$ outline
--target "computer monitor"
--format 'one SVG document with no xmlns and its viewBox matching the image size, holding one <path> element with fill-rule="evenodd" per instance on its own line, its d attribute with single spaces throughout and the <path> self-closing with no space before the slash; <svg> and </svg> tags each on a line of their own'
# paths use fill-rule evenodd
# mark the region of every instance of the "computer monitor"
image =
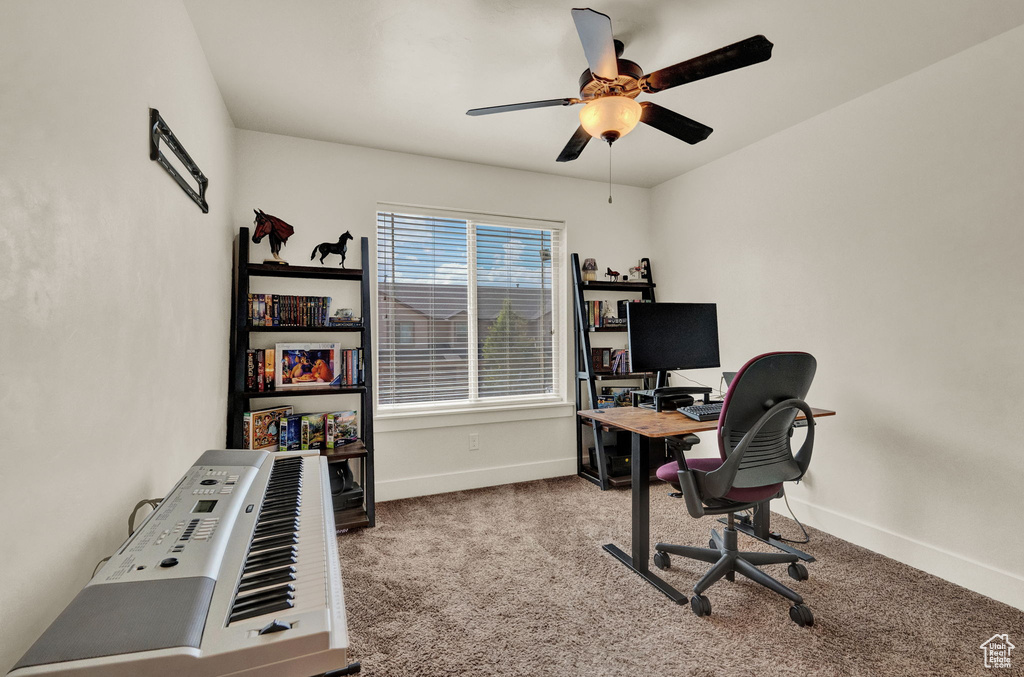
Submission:
<svg viewBox="0 0 1024 677">
<path fill-rule="evenodd" d="M 702 303 L 627 303 L 628 341 L 631 369 L 635 372 L 655 372 L 720 367 L 720 361 L 716 304 Z"/>
</svg>

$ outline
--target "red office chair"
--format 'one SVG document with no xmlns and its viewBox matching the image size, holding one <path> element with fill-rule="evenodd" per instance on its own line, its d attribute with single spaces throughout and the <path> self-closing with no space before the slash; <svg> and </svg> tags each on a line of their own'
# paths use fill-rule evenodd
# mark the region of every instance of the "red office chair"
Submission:
<svg viewBox="0 0 1024 677">
<path fill-rule="evenodd" d="M 711 614 L 710 601 L 702 593 L 722 577 L 733 580 L 737 572 L 791 600 L 790 618 L 801 626 L 813 626 L 813 615 L 800 595 L 759 569 L 756 565 L 789 563 L 789 575 L 796 580 L 807 580 L 807 571 L 796 555 L 785 553 L 739 552 L 733 514 L 782 494 L 782 482 L 801 479 L 809 466 L 814 440 L 814 423 L 810 408 L 804 401 L 816 370 L 816 359 L 809 354 L 800 352 L 776 352 L 758 356 L 747 362 L 737 373 L 725 397 L 719 419 L 718 436 L 720 458 L 685 459 L 683 453 L 700 441 L 695 435 L 687 435 L 671 444 L 676 460 L 659 468 L 657 476 L 680 489 L 690 515 L 696 518 L 709 514 L 728 514 L 728 524 L 722 536 L 712 529 L 710 548 L 656 543 L 654 565 L 663 570 L 670 567 L 669 553 L 710 563 L 714 565 L 694 586 L 691 608 L 698 617 Z M 799 411 L 804 413 L 808 424 L 805 442 L 794 456 L 791 445 L 792 425 Z"/>
</svg>

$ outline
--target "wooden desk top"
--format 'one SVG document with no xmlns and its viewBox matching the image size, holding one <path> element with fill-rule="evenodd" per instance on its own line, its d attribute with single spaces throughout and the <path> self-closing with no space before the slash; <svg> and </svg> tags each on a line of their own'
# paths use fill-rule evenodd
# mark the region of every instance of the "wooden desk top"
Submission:
<svg viewBox="0 0 1024 677">
<path fill-rule="evenodd" d="M 602 409 L 580 410 L 578 416 L 653 438 L 676 436 L 684 434 L 718 430 L 718 420 L 698 421 L 689 418 L 673 410 L 669 411 L 657 412 L 651 409 L 630 406 Z M 836 411 L 812 408 L 812 412 L 815 418 L 835 415 Z M 796 420 L 805 419 L 804 415 L 799 413 Z"/>
</svg>

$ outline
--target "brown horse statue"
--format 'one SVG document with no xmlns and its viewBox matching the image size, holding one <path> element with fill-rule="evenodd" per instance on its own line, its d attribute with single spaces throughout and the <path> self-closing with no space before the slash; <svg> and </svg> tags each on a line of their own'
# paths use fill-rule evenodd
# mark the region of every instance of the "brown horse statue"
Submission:
<svg viewBox="0 0 1024 677">
<path fill-rule="evenodd" d="M 266 214 L 261 210 L 254 210 L 255 216 L 254 222 L 255 228 L 251 239 L 254 244 L 259 244 L 263 238 L 269 235 L 269 243 L 274 260 L 264 260 L 265 263 L 288 264 L 279 255 L 280 249 L 294 232 L 293 227 L 277 217 Z"/>
<path fill-rule="evenodd" d="M 320 263 L 323 264 L 325 256 L 332 254 L 337 254 L 341 256 L 341 261 L 340 265 L 344 267 L 347 250 L 347 242 L 355 238 L 347 231 L 338 238 L 338 243 L 325 242 L 320 244 L 313 249 L 310 260 L 312 261 L 319 251 L 320 257 Z"/>
</svg>

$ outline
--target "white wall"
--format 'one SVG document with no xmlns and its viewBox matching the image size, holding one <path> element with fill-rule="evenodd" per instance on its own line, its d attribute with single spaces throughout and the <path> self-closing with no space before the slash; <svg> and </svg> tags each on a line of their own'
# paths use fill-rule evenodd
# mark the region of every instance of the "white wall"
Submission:
<svg viewBox="0 0 1024 677">
<path fill-rule="evenodd" d="M 369 236 L 373 252 L 377 202 L 387 202 L 565 221 L 568 239 L 564 259 L 572 252 L 597 258 L 600 264 L 623 269 L 650 253 L 646 234 L 649 221 L 649 190 L 615 185 L 613 205 L 607 204 L 607 184 L 253 132 L 238 132 L 236 221 L 252 222 L 252 210 L 258 208 L 287 220 L 297 231 L 281 252 L 292 263 L 309 264 L 309 252 L 319 242 L 336 240 L 347 229 L 357 238 Z M 376 418 L 376 489 L 382 500 L 576 473 L 573 406 L 562 405 L 513 414 L 437 416 L 387 421 Z M 292 398 L 297 410 L 315 410 L 334 405 Z M 480 451 L 468 451 L 468 433 L 479 432 Z M 347 266 L 359 265 L 358 247 L 350 243 Z M 270 252 L 265 243 L 254 248 L 252 258 L 259 261 Z M 567 302 L 564 313 L 567 335 L 571 342 L 571 305 Z M 337 266 L 336 256 L 327 263 Z M 565 266 L 566 284 L 571 279 Z"/>
<path fill-rule="evenodd" d="M 161 496 L 204 449 L 223 446 L 229 311 L 233 128 L 184 8 L 177 1 L 43 2 L 5 0 L 0 8 L 0 321 L 0 542 L 0 610 L 0 671 L 5 673 L 89 579 L 95 564 L 125 540 L 128 513 L 140 498 Z M 148 155 L 148 108 L 157 107 L 209 179 L 210 213 L 205 215 Z"/>
<path fill-rule="evenodd" d="M 1014 605 L 1024 608 L 1024 533 L 1018 524 L 1024 484 L 1021 419 L 1024 408 L 1024 273 L 1024 229 L 1020 226 L 1024 207 L 1024 28 L 1018 28 L 707 166 L 659 186 L 653 192 L 653 249 L 686 261 L 673 272 L 656 257 L 662 300 L 717 301 L 724 367 L 738 368 L 750 356 L 772 349 L 803 349 L 817 355 L 819 365 L 810 398 L 813 405 L 836 409 L 838 416 L 820 421 L 818 442 L 807 481 L 789 491 L 799 515 L 832 533 Z"/>
</svg>

